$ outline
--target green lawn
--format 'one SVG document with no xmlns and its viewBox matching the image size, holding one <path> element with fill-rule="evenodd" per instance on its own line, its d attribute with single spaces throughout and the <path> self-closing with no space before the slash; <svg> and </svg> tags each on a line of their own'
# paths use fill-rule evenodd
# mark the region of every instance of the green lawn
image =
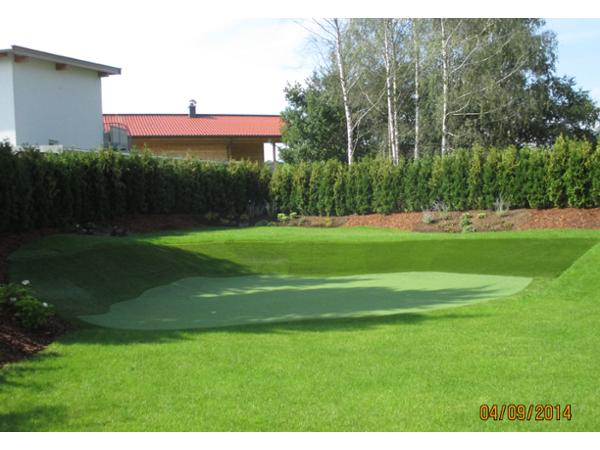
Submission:
<svg viewBox="0 0 600 450">
<path fill-rule="evenodd" d="M 0 430 L 591 430 L 600 431 L 600 398 L 595 375 L 600 370 L 600 233 L 591 231 L 533 231 L 460 235 L 420 234 L 368 228 L 340 229 L 255 228 L 131 236 L 126 238 L 65 235 L 49 237 L 29 244 L 11 256 L 11 279 L 29 279 L 40 297 L 51 302 L 78 327 L 33 359 L 0 369 Z M 479 407 L 482 403 L 532 403 L 573 404 L 573 420 L 556 422 L 480 422 Z M 91 326 L 81 318 L 104 326 Z"/>
</svg>

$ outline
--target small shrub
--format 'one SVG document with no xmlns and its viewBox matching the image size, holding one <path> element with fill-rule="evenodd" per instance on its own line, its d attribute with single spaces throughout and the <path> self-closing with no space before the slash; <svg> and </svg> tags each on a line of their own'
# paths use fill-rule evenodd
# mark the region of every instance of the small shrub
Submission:
<svg viewBox="0 0 600 450">
<path fill-rule="evenodd" d="M 325 219 L 325 220 L 324 224 L 326 228 L 332 227 L 333 223 L 332 218 L 329 216 L 328 215 Z"/>
<path fill-rule="evenodd" d="M 494 209 L 496 213 L 497 216 L 502 217 L 506 216 L 507 215 L 510 208 L 510 201 L 506 200 L 501 196 L 497 198 L 496 199 L 494 203 Z"/>
<path fill-rule="evenodd" d="M 465 233 L 475 232 L 475 229 L 472 224 L 468 224 L 462 228 L 462 232 Z"/>
<path fill-rule="evenodd" d="M 277 216 L 277 220 L 280 222 L 284 223 L 288 221 L 289 219 L 288 215 L 287 215 L 284 213 L 278 213 Z"/>
<path fill-rule="evenodd" d="M 484 212 L 480 212 L 482 213 L 478 213 L 477 216 L 478 219 L 485 219 L 487 216 L 488 215 Z"/>
<path fill-rule="evenodd" d="M 292 220 L 294 220 L 298 218 L 298 213 L 294 212 L 291 212 L 289 215 L 289 219 Z"/>
<path fill-rule="evenodd" d="M 266 220 L 262 219 L 264 220 L 260 220 L 254 224 L 254 225 L 258 227 L 269 226 L 270 222 Z"/>
<path fill-rule="evenodd" d="M 437 214 L 439 219 L 442 220 L 448 220 L 450 208 L 449 205 L 444 202 L 440 200 L 436 200 L 433 204 L 432 208 Z"/>
<path fill-rule="evenodd" d="M 14 304 L 15 314 L 20 324 L 24 327 L 31 330 L 39 329 L 41 327 L 46 324 L 53 313 L 51 306 L 44 302 L 42 302 L 30 295 L 19 298 Z"/>
<path fill-rule="evenodd" d="M 424 210 L 422 216 L 422 223 L 426 224 L 430 224 L 435 222 L 434 217 L 432 213 L 430 211 L 426 210 Z"/>
<path fill-rule="evenodd" d="M 468 231 L 468 228 L 472 228 L 471 214 L 467 213 L 463 213 L 460 218 L 460 222 L 459 223 L 463 231 L 464 232 L 473 231 L 472 229 Z"/>
<path fill-rule="evenodd" d="M 23 297 L 29 295 L 29 289 L 25 286 L 29 283 L 25 284 L 10 283 L 10 284 L 4 286 L 0 286 L 0 304 L 8 304 L 15 303 L 18 299 Z"/>
<path fill-rule="evenodd" d="M 216 222 L 218 221 L 220 217 L 218 213 L 210 211 L 204 214 L 204 218 L 209 222 Z"/>
<path fill-rule="evenodd" d="M 20 284 L 12 283 L 5 286 L 0 286 L 0 304 L 4 305 L 23 327 L 30 330 L 35 330 L 43 327 L 54 313 L 52 306 L 35 298 L 28 287 L 29 281 L 25 280 Z"/>
</svg>

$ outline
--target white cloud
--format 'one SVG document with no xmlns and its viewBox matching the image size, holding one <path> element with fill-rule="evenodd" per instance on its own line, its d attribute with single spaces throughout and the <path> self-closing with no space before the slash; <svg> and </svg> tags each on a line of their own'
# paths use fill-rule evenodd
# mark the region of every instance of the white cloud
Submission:
<svg viewBox="0 0 600 450">
<path fill-rule="evenodd" d="M 115 2 L 107 0 L 100 3 L 76 2 L 47 2 L 36 4 L 35 14 L 31 14 L 30 4 L 11 4 L 9 14 L 14 20 L 3 21 L 3 42 L 1 47 L 15 44 L 123 68 L 123 74 L 103 79 L 103 109 L 107 112 L 185 112 L 189 98 L 198 100 L 198 112 L 245 113 L 279 113 L 285 106 L 283 90 L 286 82 L 304 79 L 312 70 L 303 61 L 302 50 L 307 32 L 294 22 L 274 19 L 263 20 L 208 16 L 203 13 L 203 3 L 168 2 L 153 3 Z"/>
</svg>

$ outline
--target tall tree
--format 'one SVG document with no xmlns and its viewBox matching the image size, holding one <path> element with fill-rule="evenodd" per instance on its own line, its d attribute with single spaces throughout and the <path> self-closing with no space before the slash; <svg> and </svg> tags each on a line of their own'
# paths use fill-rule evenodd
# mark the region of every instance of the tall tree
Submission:
<svg viewBox="0 0 600 450">
<path fill-rule="evenodd" d="M 594 139 L 599 111 L 587 92 L 578 88 L 572 79 L 555 74 L 556 36 L 544 28 L 544 20 L 535 19 L 413 19 L 408 22 L 386 19 L 355 19 L 348 21 L 332 19 L 324 25 L 331 33 L 318 29 L 326 38 L 321 43 L 326 55 L 325 61 L 300 89 L 306 104 L 294 102 L 294 95 L 288 97 L 289 106 L 286 111 L 288 154 L 310 159 L 331 157 L 336 139 L 338 151 L 342 148 L 344 160 L 348 162 L 368 154 L 389 154 L 394 160 L 399 154 L 418 156 L 479 144 L 484 146 L 545 145 L 561 133 L 567 136 Z M 319 124 L 303 114 L 319 117 L 327 123 Z M 317 130 L 329 130 L 336 138 L 327 138 Z"/>
<path fill-rule="evenodd" d="M 383 57 L 385 69 L 385 78 L 388 122 L 388 139 L 390 148 L 391 158 L 394 164 L 398 163 L 399 154 L 398 145 L 398 136 L 397 125 L 398 117 L 396 106 L 398 93 L 396 69 L 397 65 L 396 58 L 396 44 L 395 33 L 396 23 L 395 19 L 382 19 L 381 24 L 383 39 Z"/>
<path fill-rule="evenodd" d="M 421 60 L 421 49 L 419 19 L 411 19 L 411 26 L 412 30 L 411 34 L 413 43 L 414 55 L 413 53 L 414 63 L 414 146 L 413 155 L 414 159 L 419 159 L 419 141 L 420 111 L 419 107 L 420 97 L 419 86 L 420 82 Z"/>
</svg>

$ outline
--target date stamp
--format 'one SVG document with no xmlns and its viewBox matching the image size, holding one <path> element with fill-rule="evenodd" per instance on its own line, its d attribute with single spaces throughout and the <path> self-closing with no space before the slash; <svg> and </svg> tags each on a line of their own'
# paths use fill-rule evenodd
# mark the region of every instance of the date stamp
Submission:
<svg viewBox="0 0 600 450">
<path fill-rule="evenodd" d="M 505 420 L 512 421 L 559 421 L 561 420 L 572 421 L 572 408 L 571 404 L 562 405 L 558 404 L 489 404 L 481 404 L 479 412 L 479 416 L 482 421 L 501 421 Z"/>
</svg>

